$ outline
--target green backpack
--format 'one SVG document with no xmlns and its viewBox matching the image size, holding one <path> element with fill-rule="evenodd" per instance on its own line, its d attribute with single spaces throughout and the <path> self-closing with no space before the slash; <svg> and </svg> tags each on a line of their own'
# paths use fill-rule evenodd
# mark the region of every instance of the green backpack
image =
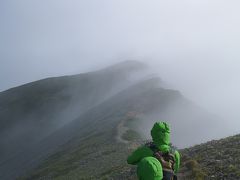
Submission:
<svg viewBox="0 0 240 180">
<path fill-rule="evenodd" d="M 175 163 L 174 152 L 173 150 L 169 151 L 171 152 L 163 153 L 160 151 L 158 149 L 154 144 L 153 142 L 149 142 L 151 143 L 147 143 L 145 146 L 149 148 L 153 151 L 153 157 L 147 157 L 142 159 L 138 165 L 137 172 L 138 176 L 140 180 L 176 180 L 177 178 L 174 174 L 174 165 Z"/>
<path fill-rule="evenodd" d="M 163 172 L 162 167 L 159 161 L 154 157 L 145 157 L 138 163 L 137 172 L 137 173 L 139 180 L 162 180 L 163 176 Z"/>
</svg>

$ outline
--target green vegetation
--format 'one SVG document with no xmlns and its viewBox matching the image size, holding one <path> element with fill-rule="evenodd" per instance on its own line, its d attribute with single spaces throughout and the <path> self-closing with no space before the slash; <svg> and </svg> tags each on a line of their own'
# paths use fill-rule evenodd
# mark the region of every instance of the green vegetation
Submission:
<svg viewBox="0 0 240 180">
<path fill-rule="evenodd" d="M 183 163 L 182 167 L 183 171 L 187 172 L 188 170 L 192 172 L 187 174 L 197 179 L 204 179 L 204 177 L 211 177 L 214 179 L 240 179 L 240 135 L 238 135 L 218 140 L 215 140 L 186 149 L 182 150 L 183 158 Z"/>
<path fill-rule="evenodd" d="M 190 173 L 188 177 L 190 178 L 188 179 L 198 179 L 196 180 L 200 179 L 199 180 L 206 178 L 204 177 L 208 177 L 207 176 L 206 172 L 204 172 L 197 161 L 192 159 L 190 159 L 186 161 L 182 161 L 184 162 L 182 163 L 184 167 L 185 166 L 187 168 Z"/>
<path fill-rule="evenodd" d="M 40 166 L 31 174 L 20 178 L 21 180 L 48 179 L 64 180 L 65 179 L 136 179 L 136 171 L 135 167 L 127 165 L 126 160 L 127 156 L 135 147 L 141 145 L 136 143 L 136 139 L 138 138 L 138 134 L 132 130 L 128 130 L 123 136 L 124 139 L 131 140 L 130 144 L 119 143 L 113 140 L 112 132 L 96 134 L 92 134 L 80 142 L 76 139 L 70 142 L 61 150 L 52 155 Z M 211 177 L 213 179 L 240 179 L 240 135 L 239 135 L 215 141 L 211 141 L 207 143 L 181 150 L 182 158 L 182 163 L 178 179 L 201 180 Z"/>
</svg>

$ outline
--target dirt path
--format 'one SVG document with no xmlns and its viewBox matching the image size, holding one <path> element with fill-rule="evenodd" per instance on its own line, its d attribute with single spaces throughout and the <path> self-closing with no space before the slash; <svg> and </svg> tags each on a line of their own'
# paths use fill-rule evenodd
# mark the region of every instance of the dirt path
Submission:
<svg viewBox="0 0 240 180">
<path fill-rule="evenodd" d="M 130 129 L 129 128 L 125 126 L 126 119 L 123 119 L 123 121 L 122 119 L 117 127 L 117 136 L 116 137 L 117 141 L 125 144 L 129 144 L 129 141 L 123 139 L 122 137 L 124 134 L 124 133 L 128 132 L 126 131 Z"/>
</svg>

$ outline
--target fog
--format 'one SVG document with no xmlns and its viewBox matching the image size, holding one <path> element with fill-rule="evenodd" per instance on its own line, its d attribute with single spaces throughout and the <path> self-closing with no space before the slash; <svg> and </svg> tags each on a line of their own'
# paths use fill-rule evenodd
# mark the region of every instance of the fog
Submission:
<svg viewBox="0 0 240 180">
<path fill-rule="evenodd" d="M 238 110 L 240 103 L 240 87 L 239 83 L 240 67 L 240 54 L 238 49 L 240 44 L 240 15 L 239 8 L 240 2 L 235 0 L 228 1 L 218 0 L 184 0 L 180 1 L 174 0 L 167 1 L 119 0 L 114 1 L 108 0 L 90 0 L 86 1 L 68 0 L 38 0 L 34 1 L 28 0 L 2 0 L 0 6 L 0 91 L 29 82 L 48 77 L 80 73 L 95 70 L 128 59 L 138 60 L 149 64 L 169 86 L 181 91 L 184 96 L 192 100 L 210 112 L 215 113 L 231 126 L 232 134 L 240 132 L 240 114 Z"/>
</svg>

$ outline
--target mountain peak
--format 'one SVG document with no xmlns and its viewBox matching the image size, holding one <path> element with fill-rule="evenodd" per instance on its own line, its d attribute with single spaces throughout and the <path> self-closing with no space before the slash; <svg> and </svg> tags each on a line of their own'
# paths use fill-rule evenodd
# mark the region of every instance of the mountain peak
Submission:
<svg viewBox="0 0 240 180">
<path fill-rule="evenodd" d="M 133 60 L 125 60 L 127 61 L 123 61 L 108 67 L 105 69 L 116 71 L 133 71 L 144 70 L 148 69 L 148 68 L 147 64 L 144 63 L 139 61 Z"/>
</svg>

